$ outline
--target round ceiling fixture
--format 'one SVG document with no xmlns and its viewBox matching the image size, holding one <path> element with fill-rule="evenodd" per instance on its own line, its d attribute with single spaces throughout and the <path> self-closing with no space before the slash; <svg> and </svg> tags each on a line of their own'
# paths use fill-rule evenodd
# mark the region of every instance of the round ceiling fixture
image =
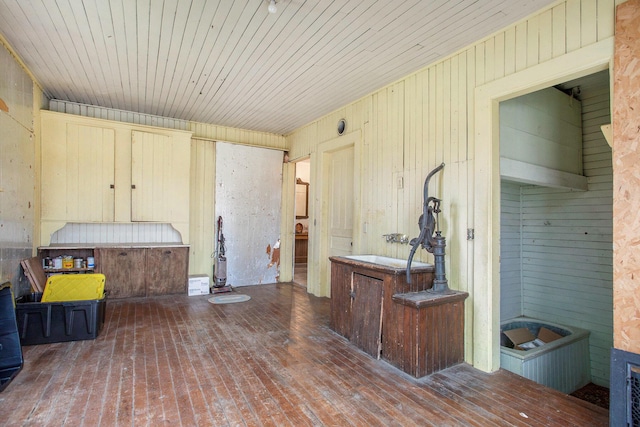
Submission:
<svg viewBox="0 0 640 427">
<path fill-rule="evenodd" d="M 346 129 L 346 120 L 344 119 L 340 119 L 338 122 L 337 127 L 337 131 L 338 135 L 343 135 Z"/>
</svg>

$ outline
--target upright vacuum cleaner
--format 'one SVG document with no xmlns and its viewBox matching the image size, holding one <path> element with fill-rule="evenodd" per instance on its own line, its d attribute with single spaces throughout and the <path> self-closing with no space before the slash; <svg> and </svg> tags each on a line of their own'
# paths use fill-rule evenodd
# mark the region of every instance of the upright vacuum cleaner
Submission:
<svg viewBox="0 0 640 427">
<path fill-rule="evenodd" d="M 214 274 L 213 287 L 211 291 L 214 294 L 228 292 L 232 292 L 232 287 L 226 284 L 226 273 L 227 269 L 225 251 L 226 251 L 224 237 L 222 230 L 223 221 L 221 216 L 219 216 L 217 222 L 217 232 L 216 255 L 214 261 Z"/>
</svg>

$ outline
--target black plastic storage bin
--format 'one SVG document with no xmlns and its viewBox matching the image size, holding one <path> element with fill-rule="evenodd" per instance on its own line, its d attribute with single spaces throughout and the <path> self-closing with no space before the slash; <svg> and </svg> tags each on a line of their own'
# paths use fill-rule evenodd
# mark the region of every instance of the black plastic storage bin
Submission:
<svg viewBox="0 0 640 427">
<path fill-rule="evenodd" d="M 23 356 L 17 329 L 15 312 L 13 298 L 9 282 L 0 285 L 0 391 L 4 390 L 23 367 Z"/>
<path fill-rule="evenodd" d="M 45 303 L 39 302 L 43 293 L 35 293 L 18 299 L 16 306 L 16 314 L 20 341 L 22 345 L 45 344 L 49 343 L 95 339 L 98 335 L 105 321 L 106 296 L 99 300 L 86 300 L 63 302 L 55 302 Z"/>
</svg>

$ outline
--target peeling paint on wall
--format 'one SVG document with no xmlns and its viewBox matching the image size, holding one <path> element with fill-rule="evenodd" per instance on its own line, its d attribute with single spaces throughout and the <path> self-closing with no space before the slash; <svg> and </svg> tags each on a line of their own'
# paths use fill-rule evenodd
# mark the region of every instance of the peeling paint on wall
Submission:
<svg viewBox="0 0 640 427">
<path fill-rule="evenodd" d="M 271 257 L 271 261 L 268 266 L 268 268 L 271 268 L 275 266 L 276 270 L 276 278 L 278 281 L 279 277 L 280 255 L 280 239 L 278 239 L 278 241 L 274 244 L 273 251 L 271 251 L 271 249 L 270 244 L 267 248 L 268 254 L 270 253 Z"/>
</svg>

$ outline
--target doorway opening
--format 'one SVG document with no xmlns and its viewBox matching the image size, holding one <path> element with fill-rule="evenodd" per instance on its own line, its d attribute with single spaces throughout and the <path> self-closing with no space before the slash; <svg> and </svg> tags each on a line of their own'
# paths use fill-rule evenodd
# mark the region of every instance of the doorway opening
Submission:
<svg viewBox="0 0 640 427">
<path fill-rule="evenodd" d="M 310 159 L 305 159 L 295 163 L 296 168 L 295 203 L 295 216 L 293 225 L 295 234 L 294 243 L 294 255 L 293 278 L 294 283 L 304 287 L 307 287 L 309 235 L 309 191 L 311 183 L 310 163 Z"/>
<path fill-rule="evenodd" d="M 535 92 L 500 102 L 500 320 L 500 366 L 540 383 L 567 393 L 572 393 L 586 385 L 609 386 L 609 352 L 613 344 L 613 175 L 611 149 L 600 127 L 611 123 L 609 70 L 604 70 Z M 562 325 L 564 330 L 584 329 L 589 332 L 588 341 L 580 346 L 553 344 L 554 351 L 540 352 L 540 358 L 528 357 L 535 349 L 514 353 L 504 350 L 517 344 L 504 334 L 505 324 L 515 319 L 518 327 L 527 328 L 533 337 L 538 337 L 541 329 L 536 320 L 549 325 Z"/>
</svg>

